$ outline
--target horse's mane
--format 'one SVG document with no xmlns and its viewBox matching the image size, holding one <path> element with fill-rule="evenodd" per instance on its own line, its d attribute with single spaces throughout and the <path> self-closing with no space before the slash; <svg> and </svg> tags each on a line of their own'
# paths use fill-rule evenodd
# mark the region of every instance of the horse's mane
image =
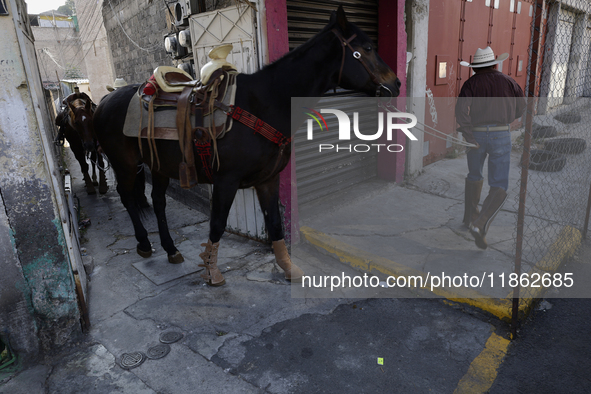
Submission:
<svg viewBox="0 0 591 394">
<path fill-rule="evenodd" d="M 70 103 L 74 108 L 81 108 L 85 107 L 86 103 L 85 100 L 79 98 L 74 100 Z"/>
<path fill-rule="evenodd" d="M 260 70 L 258 72 L 271 69 L 275 67 L 277 63 L 290 59 L 294 60 L 303 57 L 307 52 L 311 48 L 315 45 L 319 37 L 325 33 L 330 31 L 336 25 L 336 21 L 330 21 L 325 27 L 304 43 L 301 45 L 288 52 L 278 59 L 271 63 L 265 66 Z"/>
</svg>

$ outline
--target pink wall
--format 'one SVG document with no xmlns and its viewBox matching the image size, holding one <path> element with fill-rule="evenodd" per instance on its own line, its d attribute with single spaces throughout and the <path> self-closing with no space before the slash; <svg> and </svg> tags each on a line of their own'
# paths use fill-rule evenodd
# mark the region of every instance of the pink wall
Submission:
<svg viewBox="0 0 591 394">
<path fill-rule="evenodd" d="M 404 14 L 405 0 L 379 1 L 379 12 L 378 51 L 380 56 L 394 71 L 402 83 L 399 97 L 396 101 L 396 107 L 404 112 L 405 109 L 406 85 L 406 45 L 407 39 L 404 20 Z M 380 152 L 378 155 L 378 177 L 400 183 L 404 180 L 405 151 L 398 153 Z M 406 137 L 402 131 L 399 131 L 393 141 L 389 142 L 384 139 L 381 143 L 399 144 L 406 147 Z"/>
<path fill-rule="evenodd" d="M 288 42 L 287 13 L 286 0 L 265 0 L 266 12 L 266 24 L 267 36 L 268 56 L 269 62 L 275 61 L 289 51 Z M 296 188 L 295 179 L 295 154 L 292 150 L 291 160 L 280 175 L 280 202 L 285 207 L 284 224 L 286 232 L 285 236 L 287 242 L 298 242 L 299 232 L 291 233 L 292 222 L 297 226 L 298 219 L 297 198 L 292 199 L 292 187 Z M 292 186 L 292 178 L 294 181 Z"/>
</svg>

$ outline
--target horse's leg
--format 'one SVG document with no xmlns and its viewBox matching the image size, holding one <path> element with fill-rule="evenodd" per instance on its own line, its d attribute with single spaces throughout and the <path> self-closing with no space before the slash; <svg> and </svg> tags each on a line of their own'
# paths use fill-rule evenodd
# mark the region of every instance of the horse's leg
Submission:
<svg viewBox="0 0 591 394">
<path fill-rule="evenodd" d="M 199 255 L 205 263 L 199 266 L 205 267 L 207 273 L 200 275 L 205 279 L 207 284 L 211 286 L 220 286 L 225 284 L 225 280 L 217 265 L 217 260 L 219 245 L 219 241 L 225 229 L 229 212 L 238 188 L 238 183 L 220 183 L 214 184 L 213 188 L 209 238 L 207 243 L 201 244 L 206 250 Z"/>
<path fill-rule="evenodd" d="M 75 135 L 70 139 L 66 133 L 66 139 L 67 139 L 71 149 L 80 165 L 81 170 L 85 184 L 86 189 L 88 194 L 91 195 L 96 194 L 96 190 L 88 173 L 89 166 L 86 160 L 85 153 L 82 143 L 77 135 Z"/>
<path fill-rule="evenodd" d="M 142 208 L 149 208 L 150 206 L 145 195 L 145 184 L 146 182 L 145 177 L 145 172 L 144 165 L 145 164 L 141 163 L 137 165 L 136 172 L 135 184 L 133 190 L 134 198 L 137 203 Z"/>
<path fill-rule="evenodd" d="M 182 255 L 175 246 L 170 234 L 165 213 L 166 203 L 166 190 L 169 184 L 169 179 L 167 176 L 152 172 L 152 182 L 153 186 L 152 191 L 152 200 L 154 210 L 157 220 L 160 238 L 163 249 L 167 252 L 169 263 L 176 264 L 181 263 L 185 260 Z"/>
<path fill-rule="evenodd" d="M 301 280 L 303 272 L 298 266 L 292 263 L 284 240 L 284 234 L 282 224 L 282 218 L 279 209 L 279 176 L 274 179 L 261 185 L 254 186 L 264 215 L 265 223 L 271 241 L 277 264 L 284 270 L 285 279 L 296 282 Z"/>
<path fill-rule="evenodd" d="M 99 168 L 99 192 L 100 194 L 104 194 L 108 192 L 108 186 L 106 176 L 104 169 L 105 167 L 103 157 L 101 153 L 95 152 L 95 153 L 97 157 L 97 161 Z"/>
<path fill-rule="evenodd" d="M 120 170 L 116 171 L 117 185 L 117 190 L 120 196 L 122 203 L 128 212 L 134 228 L 135 237 L 138 242 L 136 250 L 139 255 L 145 258 L 150 257 L 152 253 L 152 249 L 151 244 L 148 238 L 148 234 L 141 221 L 139 204 L 136 201 L 134 197 L 134 187 L 136 175 L 134 165 L 124 172 Z"/>
</svg>

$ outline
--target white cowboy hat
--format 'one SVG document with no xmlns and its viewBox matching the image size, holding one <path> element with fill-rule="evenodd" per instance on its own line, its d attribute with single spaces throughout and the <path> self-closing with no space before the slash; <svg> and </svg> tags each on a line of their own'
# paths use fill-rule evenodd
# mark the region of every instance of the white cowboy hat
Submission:
<svg viewBox="0 0 591 394">
<path fill-rule="evenodd" d="M 112 86 L 110 85 L 106 85 L 107 90 L 111 92 L 112 91 L 116 89 L 127 85 L 127 82 L 122 78 L 116 78 Z"/>
<path fill-rule="evenodd" d="M 459 62 L 463 66 L 474 68 L 479 68 L 491 66 L 499 63 L 507 59 L 509 55 L 507 52 L 499 56 L 495 59 L 494 53 L 491 47 L 489 45 L 484 49 L 478 48 L 473 58 L 472 64 L 465 61 Z"/>
</svg>

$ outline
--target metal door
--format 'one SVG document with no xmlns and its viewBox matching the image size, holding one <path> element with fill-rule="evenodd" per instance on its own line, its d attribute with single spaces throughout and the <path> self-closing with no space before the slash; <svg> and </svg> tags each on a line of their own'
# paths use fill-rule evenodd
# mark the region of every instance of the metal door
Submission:
<svg viewBox="0 0 591 394">
<path fill-rule="evenodd" d="M 552 55 L 552 62 L 550 66 L 550 79 L 548 97 L 548 109 L 562 104 L 564 97 L 568 69 L 574 22 L 574 13 L 564 10 L 560 10 L 558 17 L 558 22 L 556 26 Z"/>
<path fill-rule="evenodd" d="M 297 178 L 298 202 L 301 205 L 321 197 L 337 192 L 366 180 L 377 176 L 377 152 L 373 152 L 350 154 L 340 154 L 333 152 L 319 155 L 317 151 L 319 143 L 338 145 L 338 135 L 332 134 L 325 134 L 312 144 L 306 138 L 306 132 L 303 127 L 295 133 L 296 174 Z M 321 0 L 287 0 L 288 32 L 290 50 L 299 46 L 315 35 L 328 23 L 332 11 L 336 11 L 338 5 L 335 1 Z M 378 5 L 376 0 L 351 0 L 342 2 L 348 19 L 361 28 L 372 40 L 377 46 L 378 22 Z M 358 96 L 358 94 L 338 89 L 336 93 L 328 92 L 322 100 L 323 108 L 331 108 L 331 104 L 348 96 Z M 336 120 L 327 116 L 328 128 L 336 128 Z M 360 115 L 360 124 L 366 120 L 363 115 Z M 352 139 L 350 143 L 355 145 L 358 141 Z"/>
<path fill-rule="evenodd" d="M 191 16 L 189 22 L 196 72 L 210 60 L 206 54 L 215 46 L 232 43 L 234 48 L 226 60 L 236 66 L 239 72 L 250 74 L 257 71 L 259 67 L 257 45 L 256 14 L 250 6 L 243 4 Z M 228 231 L 259 240 L 267 240 L 263 214 L 254 188 L 238 190 L 229 214 L 227 225 Z M 209 185 L 210 199 L 212 189 Z"/>
</svg>

